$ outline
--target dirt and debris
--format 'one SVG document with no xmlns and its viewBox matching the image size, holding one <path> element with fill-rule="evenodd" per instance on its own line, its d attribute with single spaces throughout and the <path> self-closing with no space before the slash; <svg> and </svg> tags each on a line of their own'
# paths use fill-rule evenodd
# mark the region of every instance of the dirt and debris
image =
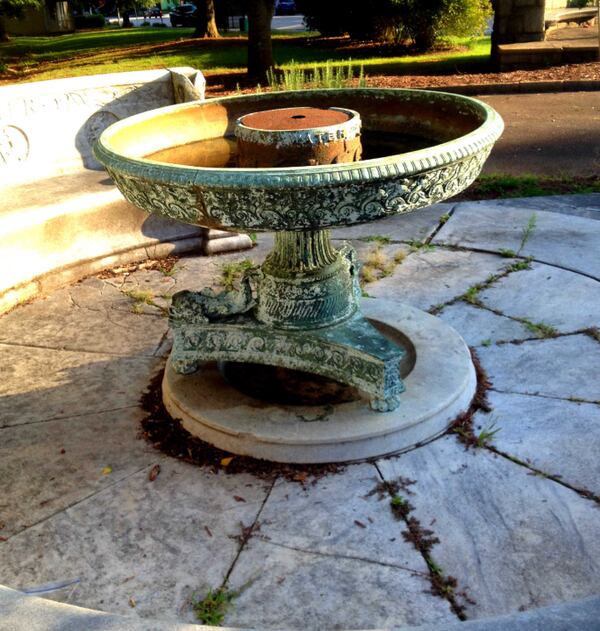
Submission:
<svg viewBox="0 0 600 631">
<path fill-rule="evenodd" d="M 161 390 L 162 368 L 151 381 L 146 392 L 140 400 L 140 404 L 146 415 L 141 423 L 141 435 L 157 449 L 166 454 L 192 464 L 200 466 L 215 473 L 222 472 L 229 474 L 249 473 L 259 478 L 270 480 L 279 477 L 304 485 L 315 482 L 326 475 L 341 473 L 346 469 L 346 465 L 332 463 L 328 464 L 302 465 L 278 463 L 232 454 L 217 448 L 193 436 L 183 428 L 180 421 L 172 418 L 164 407 Z"/>
</svg>

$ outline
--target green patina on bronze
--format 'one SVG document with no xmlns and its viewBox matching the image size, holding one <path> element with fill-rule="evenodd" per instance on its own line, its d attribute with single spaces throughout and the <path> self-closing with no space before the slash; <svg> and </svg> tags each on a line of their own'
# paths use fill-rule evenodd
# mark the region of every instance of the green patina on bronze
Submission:
<svg viewBox="0 0 600 631">
<path fill-rule="evenodd" d="M 320 374 L 354 386 L 366 392 L 374 409 L 385 412 L 394 409 L 404 388 L 398 369 L 404 350 L 383 336 L 360 314 L 357 254 L 347 245 L 337 251 L 330 242 L 328 227 L 363 223 L 424 207 L 460 192 L 475 179 L 504 125 L 490 106 L 463 96 L 412 90 L 372 90 L 364 89 L 276 93 L 228 98 L 164 108 L 113 125 L 101 137 L 95 151 L 127 199 L 143 209 L 186 222 L 227 229 L 276 231 L 275 246 L 260 269 L 247 272 L 236 290 L 216 293 L 211 290 L 175 294 L 169 320 L 175 337 L 171 360 L 176 371 L 190 373 L 206 360 L 264 363 Z M 384 133 L 414 129 L 432 139 L 430 147 L 351 163 L 279 168 L 194 167 L 194 143 L 233 135 L 235 121 L 244 114 L 289 106 L 347 107 L 360 112 L 363 128 Z M 173 164 L 147 157 L 189 143 L 190 162 Z"/>
</svg>

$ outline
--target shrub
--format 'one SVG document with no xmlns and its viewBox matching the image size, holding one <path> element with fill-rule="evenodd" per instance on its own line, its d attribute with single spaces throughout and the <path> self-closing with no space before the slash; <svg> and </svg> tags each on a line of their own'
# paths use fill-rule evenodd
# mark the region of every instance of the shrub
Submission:
<svg viewBox="0 0 600 631">
<path fill-rule="evenodd" d="M 312 30 L 317 30 L 324 36 L 332 36 L 347 33 L 354 39 L 367 39 L 390 40 L 398 42 L 411 40 L 419 50 L 428 50 L 440 39 L 450 36 L 474 36 L 482 33 L 492 12 L 490 0 L 395 0 L 331 0 L 327 3 L 320 0 L 297 0 L 298 7 L 304 14 L 307 27 Z"/>
<path fill-rule="evenodd" d="M 74 17 L 75 28 L 78 29 L 103 28 L 105 24 L 105 19 L 103 15 L 99 14 L 91 14 L 87 15 L 78 15 Z"/>
<path fill-rule="evenodd" d="M 583 8 L 589 6 L 593 6 L 594 4 L 594 0 L 569 0 L 567 3 L 567 7 L 572 8 Z"/>
</svg>

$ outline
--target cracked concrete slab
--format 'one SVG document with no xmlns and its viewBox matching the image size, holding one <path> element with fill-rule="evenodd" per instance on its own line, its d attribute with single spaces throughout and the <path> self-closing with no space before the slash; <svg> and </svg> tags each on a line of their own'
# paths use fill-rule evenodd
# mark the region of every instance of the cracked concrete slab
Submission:
<svg viewBox="0 0 600 631">
<path fill-rule="evenodd" d="M 114 287 L 96 278 L 91 278 L 68 288 L 58 290 L 46 298 L 19 307 L 3 317 L 0 332 L 0 342 L 25 345 L 42 346 L 51 348 L 123 355 L 152 355 L 168 327 L 166 318 L 154 315 L 144 316 L 131 312 L 131 301 Z"/>
<path fill-rule="evenodd" d="M 395 532 L 396 523 L 386 504 L 381 502 L 373 491 L 381 480 L 376 468 L 370 464 L 349 466 L 341 475 L 329 475 L 304 486 L 282 480 L 275 485 L 260 516 L 260 536 L 275 544 L 327 554 L 352 556 L 375 562 L 387 563 L 427 573 L 427 567 L 422 557 Z"/>
<path fill-rule="evenodd" d="M 491 275 L 503 271 L 512 260 L 493 255 L 473 252 L 451 250 L 437 247 L 431 251 L 417 252 L 410 255 L 395 269 L 393 274 L 381 280 L 369 284 L 366 288 L 370 296 L 377 298 L 389 298 L 398 300 L 424 310 L 457 298 L 473 285 L 483 281 Z"/>
<path fill-rule="evenodd" d="M 58 418 L 67 418 L 87 414 L 114 411 L 138 405 L 141 394 L 148 385 L 150 378 L 163 363 L 157 358 L 119 356 L 0 344 L 0 427 L 29 423 L 37 423 Z"/>
<path fill-rule="evenodd" d="M 9 537 L 111 485 L 151 463 L 156 456 L 146 442 L 139 439 L 139 424 L 144 414 L 136 405 L 116 412 L 106 412 L 41 423 L 15 425 L 0 430 L 0 479 L 12 490 L 0 502 L 0 517 L 5 527 L 0 531 L 2 537 Z M 27 475 L 23 475 L 23 463 L 35 463 Z"/>
<path fill-rule="evenodd" d="M 414 507 L 412 514 L 424 528 L 431 529 L 441 541 L 431 549 L 431 556 L 446 574 L 458 580 L 457 597 L 465 605 L 468 618 L 481 618 L 502 613 L 515 612 L 596 594 L 600 583 L 600 523 L 597 504 L 545 478 L 530 475 L 527 469 L 482 449 L 467 450 L 451 435 L 421 448 L 391 459 L 378 461 L 378 465 L 387 481 L 402 476 L 417 480 L 407 498 Z M 464 589 L 473 603 L 458 594 Z"/>
<path fill-rule="evenodd" d="M 535 323 L 547 323 L 563 333 L 572 332 L 583 329 L 600 326 L 600 282 L 575 273 L 546 265 L 533 263 L 531 269 L 514 272 L 501 279 L 491 287 L 481 292 L 478 297 L 485 306 L 501 312 L 507 316 L 523 318 Z"/>
<path fill-rule="evenodd" d="M 600 239 L 600 222 L 580 217 L 513 206 L 497 205 L 493 202 L 481 203 L 467 202 L 456 205 L 451 221 L 445 224 L 433 240 L 434 243 L 453 245 L 467 248 L 499 252 L 503 249 L 519 250 L 527 224 L 535 212 L 536 225 L 520 252 L 522 256 L 533 256 L 537 261 L 561 267 L 600 279 L 600 253 L 597 246 Z"/>
<path fill-rule="evenodd" d="M 581 334 L 550 339 L 527 341 L 520 344 L 508 344 L 492 348 L 478 348 L 479 357 L 492 383 L 493 388 L 503 392 L 539 395 L 558 398 L 596 402 L 600 401 L 600 380 L 591 376 L 597 375 L 600 364 L 600 344 L 589 336 Z"/>
<path fill-rule="evenodd" d="M 267 491 L 264 484 L 248 475 L 231 476 L 217 475 L 164 457 L 159 459 L 162 469 L 155 481 L 148 481 L 149 466 L 131 476 L 4 542 L 0 547 L 0 583 L 17 589 L 69 579 L 77 581 L 67 593 L 57 593 L 58 600 L 111 612 L 142 617 L 167 618 L 192 621 L 191 599 L 211 587 L 220 585 L 238 552 L 239 544 L 235 537 L 240 531 L 240 522 L 252 523 Z M 244 495 L 246 502 L 235 501 L 236 494 Z"/>
<path fill-rule="evenodd" d="M 237 627 L 253 626 L 262 629 L 282 629 L 314 631 L 325 629 L 356 629 L 385 628 L 429 622 L 452 622 L 456 619 L 447 602 L 429 593 L 429 583 L 426 577 L 388 566 L 351 559 L 299 551 L 274 545 L 253 537 L 239 559 L 230 578 L 231 589 L 240 591 L 228 610 L 225 620 L 226 625 Z"/>
<path fill-rule="evenodd" d="M 507 317 L 498 315 L 488 310 L 461 301 L 447 306 L 437 315 L 448 324 L 458 331 L 468 345 L 473 346 L 486 346 L 500 342 L 528 339 L 532 337 L 532 333 L 522 324 Z"/>
<path fill-rule="evenodd" d="M 474 419 L 477 426 L 486 427 L 493 422 L 499 431 L 494 436 L 492 442 L 499 450 L 517 458 L 544 472 L 558 477 L 565 483 L 580 489 L 586 489 L 600 497 L 600 459 L 597 454 L 600 443 L 600 405 L 574 402 L 523 395 L 489 392 L 489 401 L 492 408 L 491 413 L 478 412 Z"/>
</svg>

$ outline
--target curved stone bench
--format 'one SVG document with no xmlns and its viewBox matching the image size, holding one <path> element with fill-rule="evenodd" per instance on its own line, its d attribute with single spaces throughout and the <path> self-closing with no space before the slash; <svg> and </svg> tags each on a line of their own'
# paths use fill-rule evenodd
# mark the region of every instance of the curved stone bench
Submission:
<svg viewBox="0 0 600 631">
<path fill-rule="evenodd" d="M 80 631 L 84 630 L 105 631 L 207 631 L 214 628 L 203 625 L 188 624 L 162 620 L 150 620 L 123 616 L 82 608 L 28 595 L 0 586 L 0 631 Z M 581 600 L 540 608 L 517 614 L 464 622 L 435 624 L 413 627 L 396 627 L 395 631 L 518 631 L 597 631 L 600 627 L 600 597 L 592 597 Z M 220 627 L 225 631 L 243 631 L 227 627 Z"/>
<path fill-rule="evenodd" d="M 108 267 L 197 249 L 207 254 L 251 247 L 249 236 L 204 229 L 150 216 L 125 201 L 92 155 L 92 145 L 102 131 L 113 122 L 140 112 L 175 103 L 204 98 L 205 81 L 201 73 L 191 68 L 119 73 L 5 86 L 0 87 L 0 179 L 2 196 L 0 203 L 0 250 L 3 256 L 3 271 L 0 277 L 0 314 L 23 301 Z"/>
</svg>

